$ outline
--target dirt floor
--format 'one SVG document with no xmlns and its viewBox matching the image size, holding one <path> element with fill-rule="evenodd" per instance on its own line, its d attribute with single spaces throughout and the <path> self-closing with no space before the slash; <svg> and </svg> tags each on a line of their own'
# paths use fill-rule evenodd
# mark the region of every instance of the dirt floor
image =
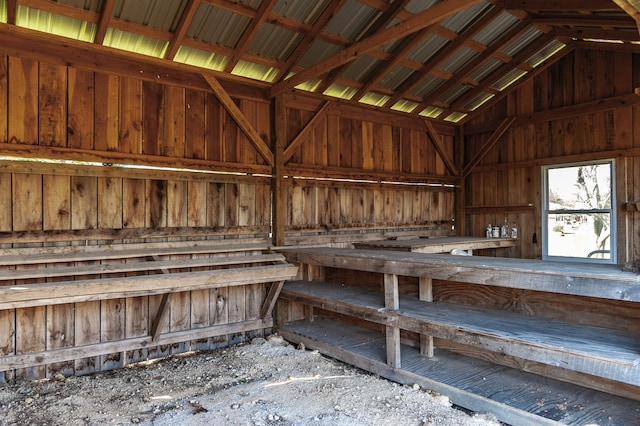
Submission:
<svg viewBox="0 0 640 426">
<path fill-rule="evenodd" d="M 266 339 L 254 339 L 251 344 L 241 345 L 215 351 L 195 353 L 142 363 L 124 369 L 80 377 L 57 377 L 51 380 L 0 387 L 0 425 L 89 425 L 112 424 L 180 425 L 407 425 L 477 426 L 500 425 L 490 414 L 469 414 L 453 407 L 447 397 L 418 387 L 399 385 L 323 356 L 317 352 L 293 347 L 278 336 L 271 336 Z"/>
</svg>

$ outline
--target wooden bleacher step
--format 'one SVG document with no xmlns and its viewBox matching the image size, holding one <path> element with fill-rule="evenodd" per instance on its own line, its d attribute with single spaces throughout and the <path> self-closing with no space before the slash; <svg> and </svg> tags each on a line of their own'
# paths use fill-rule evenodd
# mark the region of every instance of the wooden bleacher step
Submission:
<svg viewBox="0 0 640 426">
<path fill-rule="evenodd" d="M 402 345 L 402 368 L 396 369 L 386 364 L 385 334 L 337 320 L 318 316 L 313 322 L 303 321 L 294 321 L 281 326 L 278 332 L 286 339 L 295 343 L 304 343 L 307 348 L 315 349 L 326 355 L 394 381 L 408 385 L 418 384 L 422 387 L 447 395 L 454 404 L 476 412 L 491 412 L 502 422 L 513 425 L 573 425 L 596 424 L 600 426 L 611 425 L 635 425 L 640 417 L 640 402 L 544 377 L 452 352 L 436 347 L 434 357 L 430 358 L 420 355 L 418 348 Z"/>
<path fill-rule="evenodd" d="M 404 295 L 400 299 L 400 310 L 388 311 L 384 309 L 384 293 L 376 291 L 332 283 L 301 281 L 292 281 L 285 285 L 281 294 L 282 298 L 340 313 L 387 326 L 392 316 L 394 325 L 402 329 L 418 333 L 425 333 L 440 338 L 506 355 L 512 356 L 633 385 L 640 386 L 640 339 L 638 334 L 503 311 L 443 302 L 423 302 L 414 297 Z"/>
</svg>

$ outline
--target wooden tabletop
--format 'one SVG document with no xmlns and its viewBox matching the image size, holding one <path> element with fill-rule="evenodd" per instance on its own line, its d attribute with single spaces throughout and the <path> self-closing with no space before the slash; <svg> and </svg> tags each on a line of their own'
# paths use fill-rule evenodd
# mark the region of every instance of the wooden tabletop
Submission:
<svg viewBox="0 0 640 426">
<path fill-rule="evenodd" d="M 479 237 L 450 236 L 450 237 L 416 238 L 415 239 L 379 240 L 355 243 L 353 244 L 355 248 L 365 249 L 391 250 L 417 252 L 420 253 L 448 253 L 453 249 L 460 249 L 468 252 L 477 249 L 502 248 L 514 247 L 517 243 L 517 239 L 505 238 L 500 238 L 490 239 Z"/>
</svg>

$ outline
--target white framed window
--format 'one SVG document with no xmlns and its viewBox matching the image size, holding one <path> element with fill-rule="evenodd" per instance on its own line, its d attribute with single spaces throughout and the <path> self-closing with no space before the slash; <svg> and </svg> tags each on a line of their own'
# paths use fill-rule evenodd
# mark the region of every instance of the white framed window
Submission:
<svg viewBox="0 0 640 426">
<path fill-rule="evenodd" d="M 549 166 L 543 167 L 543 215 L 542 219 L 543 231 L 543 259 L 603 263 L 616 263 L 615 164 L 614 159 Z"/>
</svg>

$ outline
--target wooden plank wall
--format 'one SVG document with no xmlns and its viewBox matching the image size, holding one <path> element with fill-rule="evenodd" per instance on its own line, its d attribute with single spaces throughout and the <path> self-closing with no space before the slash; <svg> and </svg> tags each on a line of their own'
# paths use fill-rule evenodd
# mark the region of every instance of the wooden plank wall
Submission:
<svg viewBox="0 0 640 426">
<path fill-rule="evenodd" d="M 542 252 L 541 229 L 541 165 L 617 157 L 619 220 L 619 264 L 640 256 L 640 213 L 623 211 L 622 203 L 640 200 L 640 158 L 622 154 L 618 151 L 640 147 L 640 136 L 638 120 L 639 106 L 622 106 L 615 108 L 564 118 L 512 127 L 496 144 L 466 181 L 465 206 L 484 206 L 486 213 L 475 210 L 466 217 L 470 235 L 482 236 L 488 223 L 502 222 L 505 215 L 520 226 L 520 247 L 510 250 L 509 256 L 532 258 L 540 257 Z M 577 49 L 522 86 L 479 117 L 468 123 L 468 127 L 507 117 L 531 114 L 632 93 L 640 84 L 639 56 L 630 54 Z M 479 134 L 467 134 L 465 141 L 465 156 L 468 161 L 492 133 L 487 132 Z M 537 236 L 538 244 L 533 243 L 533 233 Z"/>
<path fill-rule="evenodd" d="M 0 155 L 11 154 L 17 146 L 22 156 L 42 158 L 68 153 L 74 159 L 92 151 L 103 155 L 130 154 L 131 163 L 144 164 L 145 156 L 152 156 L 155 164 L 171 166 L 183 159 L 210 161 L 210 170 L 243 170 L 244 165 L 252 172 L 265 163 L 212 94 L 193 90 L 7 56 L 0 56 Z M 193 228 L 236 229 L 238 236 L 267 238 L 270 221 L 270 180 L 263 177 L 216 175 L 184 171 L 177 173 L 137 170 L 133 179 L 124 169 L 34 164 L 23 170 L 7 161 L 0 162 L 0 232 L 71 230 Z M 0 355 L 19 354 L 147 335 L 160 301 L 160 296 L 153 296 L 0 311 Z M 262 284 L 239 288 L 174 294 L 167 330 L 175 331 L 253 318 L 257 318 L 265 290 Z M 119 367 L 127 363 L 189 350 L 222 346 L 249 336 L 223 336 L 208 340 L 108 355 L 20 371 L 0 373 L 0 384 L 18 377 L 33 378 L 48 376 L 58 372 L 82 374 Z M 240 98 L 238 102 L 257 130 L 268 140 L 270 133 L 270 104 Z M 215 306 L 219 296 L 226 300 L 224 312 L 217 313 Z M 36 246 L 61 243 L 30 243 Z"/>
<path fill-rule="evenodd" d="M 285 174 L 307 178 L 289 178 L 287 184 L 287 230 L 292 232 L 303 231 L 359 230 L 434 225 L 441 233 L 443 224 L 450 225 L 454 214 L 454 189 L 441 157 L 437 153 L 419 119 L 394 125 L 393 117 L 376 118 L 376 114 L 357 113 L 344 110 L 340 105 L 334 105 L 316 121 L 315 125 L 292 154 L 285 167 Z M 305 109 L 298 103 L 290 102 L 286 113 L 287 140 L 292 141 L 314 117 L 315 111 Z M 449 154 L 453 159 L 453 129 L 440 137 Z M 432 186 L 423 185 L 427 178 L 433 179 L 438 176 L 444 177 L 440 183 Z M 322 180 L 332 176 L 343 178 L 340 180 Z M 350 173 L 356 179 L 349 182 Z"/>
</svg>

